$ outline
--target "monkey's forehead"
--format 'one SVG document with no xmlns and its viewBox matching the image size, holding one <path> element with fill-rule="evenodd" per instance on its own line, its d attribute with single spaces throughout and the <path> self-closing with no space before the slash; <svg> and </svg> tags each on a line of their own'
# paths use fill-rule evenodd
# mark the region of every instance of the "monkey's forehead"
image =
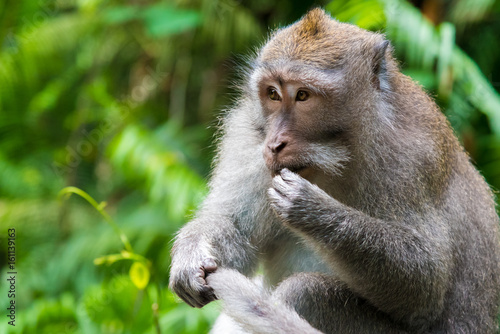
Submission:
<svg viewBox="0 0 500 334">
<path fill-rule="evenodd" d="M 268 81 L 287 82 L 299 82 L 317 93 L 324 93 L 342 85 L 346 72 L 340 67 L 332 69 L 324 69 L 298 61 L 290 60 L 281 59 L 265 62 L 256 62 L 254 71 L 251 76 L 250 81 L 254 88 L 260 83 Z"/>
<path fill-rule="evenodd" d="M 317 8 L 307 13 L 302 19 L 291 25 L 277 31 L 273 34 L 268 42 L 262 49 L 259 55 L 259 60 L 265 63 L 275 61 L 281 59 L 287 59 L 317 66 L 321 68 L 334 68 L 344 65 L 347 60 L 354 58 L 358 55 L 363 57 L 363 50 L 370 50 L 379 36 L 349 24 L 339 22 L 335 20 L 321 9 Z"/>
</svg>

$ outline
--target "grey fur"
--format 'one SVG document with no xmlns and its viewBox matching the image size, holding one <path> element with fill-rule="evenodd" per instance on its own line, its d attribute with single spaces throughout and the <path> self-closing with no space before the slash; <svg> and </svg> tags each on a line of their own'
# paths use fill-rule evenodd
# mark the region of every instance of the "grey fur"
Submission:
<svg viewBox="0 0 500 334">
<path fill-rule="evenodd" d="M 333 20 L 316 8 L 297 23 L 274 33 L 258 55 L 239 103 L 226 116 L 208 196 L 194 219 L 179 232 L 174 245 L 170 281 L 171 288 L 190 305 L 200 307 L 219 297 L 232 321 L 221 319 L 219 328 L 227 332 L 274 333 L 420 333 L 495 333 L 498 328 L 497 318 L 500 295 L 500 244 L 498 234 L 498 219 L 492 193 L 459 144 L 444 116 L 421 88 L 400 72 L 383 37 Z M 270 103 L 262 89 L 276 82 L 300 82 L 314 94 L 311 104 L 292 102 Z M 288 160 L 269 153 L 268 143 L 279 136 L 287 140 Z M 262 288 L 245 277 L 254 275 L 260 264 L 263 270 L 266 288 Z M 297 174 L 286 169 L 307 166 L 310 172 Z M 306 105 L 314 105 L 307 117 L 298 111 Z M 278 88 L 283 97 L 288 96 L 284 87 Z M 278 112 L 271 108 L 290 105 Z"/>
</svg>

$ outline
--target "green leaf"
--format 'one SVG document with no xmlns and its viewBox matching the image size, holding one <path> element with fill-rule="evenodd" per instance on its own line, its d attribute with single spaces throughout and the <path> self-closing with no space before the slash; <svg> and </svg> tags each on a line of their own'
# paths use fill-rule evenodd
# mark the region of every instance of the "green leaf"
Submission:
<svg viewBox="0 0 500 334">
<path fill-rule="evenodd" d="M 424 70 L 414 69 L 416 68 L 412 68 L 403 70 L 403 74 L 410 76 L 413 80 L 417 81 L 420 85 L 424 86 L 426 90 L 430 90 L 435 89 L 436 83 L 436 79 L 433 73 Z"/>
<path fill-rule="evenodd" d="M 463 25 L 469 23 L 473 23 L 479 21 L 484 18 L 495 4 L 495 0 L 461 0 L 459 1 L 455 1 L 456 5 L 451 7 L 451 9 L 448 14 L 452 21 L 458 25 Z"/>
<path fill-rule="evenodd" d="M 148 268 L 141 262 L 134 262 L 131 267 L 129 273 L 130 278 L 133 283 L 137 288 L 142 290 L 145 289 L 149 282 L 150 277 L 150 273 Z"/>
<path fill-rule="evenodd" d="M 439 85 L 438 90 L 439 94 L 448 97 L 452 92 L 453 82 L 452 67 L 453 53 L 455 45 L 455 28 L 452 24 L 447 22 L 443 22 L 439 27 L 439 34 L 440 42 L 438 62 L 438 69 Z"/>
<path fill-rule="evenodd" d="M 162 37 L 168 35 L 179 33 L 195 28 L 201 23 L 201 17 L 199 13 L 195 11 L 174 9 L 166 6 L 161 5 L 157 6 L 153 6 L 145 10 L 142 14 L 147 31 L 151 37 Z"/>
<path fill-rule="evenodd" d="M 351 0 L 349 1 L 343 0 L 333 1 L 325 7 L 338 21 L 353 23 L 364 29 L 377 30 L 385 25 L 384 5 L 378 0 Z"/>
</svg>

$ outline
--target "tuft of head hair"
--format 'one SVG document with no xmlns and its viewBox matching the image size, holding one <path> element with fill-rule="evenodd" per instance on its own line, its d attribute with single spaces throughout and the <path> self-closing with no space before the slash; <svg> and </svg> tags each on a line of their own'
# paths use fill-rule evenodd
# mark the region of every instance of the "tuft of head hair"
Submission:
<svg viewBox="0 0 500 334">
<path fill-rule="evenodd" d="M 321 33 L 325 32 L 323 28 L 328 26 L 329 22 L 331 21 L 331 17 L 326 14 L 325 11 L 319 8 L 315 8 L 307 13 L 300 22 L 300 27 L 299 31 L 303 34 L 305 38 L 310 38 L 316 36 Z"/>
<path fill-rule="evenodd" d="M 271 62 L 279 60 L 290 61 L 296 60 L 303 63 L 307 63 L 324 68 L 334 68 L 343 65 L 346 58 L 353 55 L 357 49 L 362 53 L 362 47 L 366 47 L 366 44 L 374 45 L 377 39 L 381 39 L 379 35 L 365 31 L 353 25 L 339 22 L 334 19 L 321 8 L 315 8 L 310 11 L 294 24 L 276 31 L 272 34 L 268 42 L 261 51 L 260 58 L 261 62 Z"/>
</svg>

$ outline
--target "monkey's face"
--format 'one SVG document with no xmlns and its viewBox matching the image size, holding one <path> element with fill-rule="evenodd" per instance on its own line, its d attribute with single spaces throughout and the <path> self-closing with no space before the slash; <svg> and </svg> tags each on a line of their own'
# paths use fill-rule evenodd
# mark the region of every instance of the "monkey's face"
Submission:
<svg viewBox="0 0 500 334">
<path fill-rule="evenodd" d="M 265 128 L 264 156 L 265 162 L 272 174 L 279 172 L 282 168 L 287 168 L 306 177 L 316 172 L 321 172 L 331 174 L 337 174 L 342 163 L 347 160 L 347 150 L 343 138 L 345 134 L 344 122 L 339 112 L 341 105 L 337 98 L 340 92 L 330 88 L 337 83 L 330 80 L 327 85 L 321 82 L 320 73 L 315 74 L 304 68 L 295 68 L 295 70 L 277 71 L 261 71 L 259 77 L 256 81 L 257 91 L 266 123 Z"/>
</svg>

